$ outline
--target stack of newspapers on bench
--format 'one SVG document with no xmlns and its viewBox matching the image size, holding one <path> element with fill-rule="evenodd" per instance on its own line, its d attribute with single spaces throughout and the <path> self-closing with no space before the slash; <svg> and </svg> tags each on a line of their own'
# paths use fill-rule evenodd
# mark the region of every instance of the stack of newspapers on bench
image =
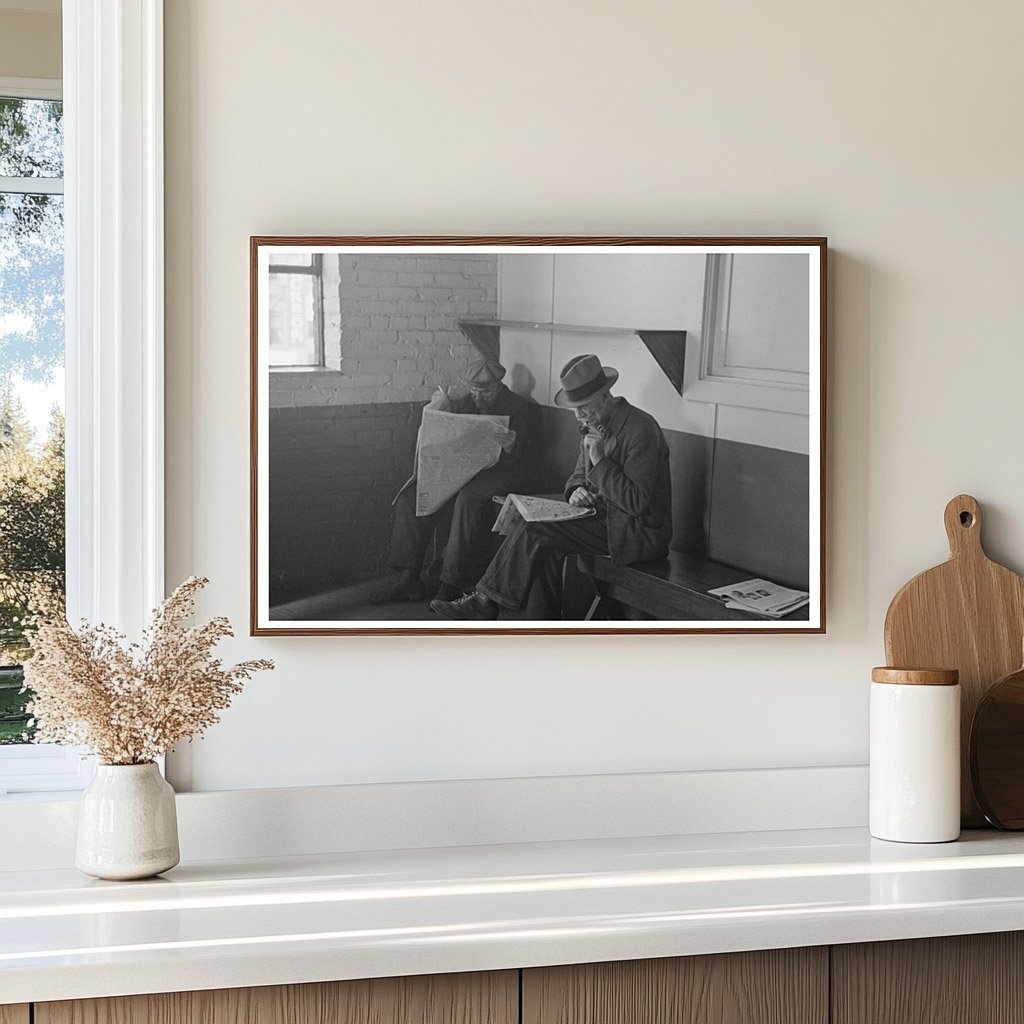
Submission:
<svg viewBox="0 0 1024 1024">
<path fill-rule="evenodd" d="M 752 579 L 746 581 L 710 590 L 708 593 L 722 600 L 727 608 L 748 611 L 767 616 L 774 619 L 779 619 L 809 604 L 809 596 L 807 592 L 790 589 L 763 579 Z"/>
</svg>

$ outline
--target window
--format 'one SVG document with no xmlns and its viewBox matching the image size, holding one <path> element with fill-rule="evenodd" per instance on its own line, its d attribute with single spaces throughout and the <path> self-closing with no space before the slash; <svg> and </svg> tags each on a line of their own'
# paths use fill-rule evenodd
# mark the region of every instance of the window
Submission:
<svg viewBox="0 0 1024 1024">
<path fill-rule="evenodd" d="M 25 629 L 25 617 L 40 601 L 63 603 L 65 581 L 64 546 L 64 390 L 63 259 L 64 243 L 62 102 L 55 98 L 6 95 L 0 82 L 0 745 L 24 742 L 31 734 L 17 663 L 29 652 L 31 640 Z"/>
<path fill-rule="evenodd" d="M 140 636 L 148 612 L 164 597 L 164 433 L 163 24 L 161 0 L 116 5 L 66 4 L 62 10 L 63 82 L 0 78 L 0 97 L 63 100 L 63 148 L 68 174 L 64 210 L 64 348 L 66 398 L 66 602 L 69 618 L 113 623 L 130 636 Z M 88 784 L 93 764 L 73 750 L 30 744 L 0 745 L 0 790 L 26 800 L 41 791 L 67 793 Z M 34 177 L 26 195 L 59 194 L 56 181 L 21 173 L 10 177 Z M 177 784 L 188 787 L 186 763 L 174 772 Z"/>
<path fill-rule="evenodd" d="M 811 280 L 814 266 L 805 253 L 776 253 L 769 254 L 710 254 L 706 261 L 703 322 L 697 344 L 687 346 L 683 393 L 686 399 L 748 408 L 807 415 L 809 379 L 808 358 L 815 359 L 820 339 L 811 336 L 809 312 L 817 300 L 818 280 Z"/>
<path fill-rule="evenodd" d="M 295 254 L 277 253 L 269 269 L 270 364 L 275 367 L 324 367 L 324 342 L 322 257 L 318 254 Z"/>
<path fill-rule="evenodd" d="M 64 347 L 64 250 L 63 109 L 59 83 L 0 81 L 0 791 L 63 791 L 80 787 L 87 773 L 77 753 L 49 745 L 31 745 L 31 722 L 24 707 L 30 695 L 22 692 L 23 674 L 18 663 L 31 651 L 31 638 L 25 627 L 26 612 L 41 601 L 63 605 L 65 585 Z"/>
</svg>

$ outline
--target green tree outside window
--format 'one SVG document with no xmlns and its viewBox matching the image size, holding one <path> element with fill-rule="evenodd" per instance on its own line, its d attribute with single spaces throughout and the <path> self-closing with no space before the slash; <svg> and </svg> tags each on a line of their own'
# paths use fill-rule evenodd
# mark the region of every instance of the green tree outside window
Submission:
<svg viewBox="0 0 1024 1024">
<path fill-rule="evenodd" d="M 0 744 L 19 743 L 31 738 L 19 663 L 31 654 L 30 615 L 36 610 L 63 606 L 65 583 L 65 543 L 64 420 L 59 401 L 48 411 L 49 423 L 40 423 L 39 399 L 63 365 L 63 147 L 62 106 L 59 101 L 0 97 Z"/>
</svg>

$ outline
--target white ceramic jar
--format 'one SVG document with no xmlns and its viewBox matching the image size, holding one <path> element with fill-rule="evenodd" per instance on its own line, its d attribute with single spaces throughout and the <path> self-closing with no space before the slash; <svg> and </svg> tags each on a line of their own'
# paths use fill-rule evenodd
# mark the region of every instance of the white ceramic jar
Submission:
<svg viewBox="0 0 1024 1024">
<path fill-rule="evenodd" d="M 957 670 L 876 668 L 872 672 L 870 707 L 870 833 L 877 839 L 911 843 L 949 842 L 958 838 L 960 831 L 960 689 Z"/>
<path fill-rule="evenodd" d="M 164 779 L 155 762 L 137 765 L 97 765 L 93 782 L 82 795 L 80 803 L 76 856 L 76 866 L 83 872 L 102 879 L 123 880 L 151 877 L 176 865 L 180 861 L 174 790 Z"/>
</svg>

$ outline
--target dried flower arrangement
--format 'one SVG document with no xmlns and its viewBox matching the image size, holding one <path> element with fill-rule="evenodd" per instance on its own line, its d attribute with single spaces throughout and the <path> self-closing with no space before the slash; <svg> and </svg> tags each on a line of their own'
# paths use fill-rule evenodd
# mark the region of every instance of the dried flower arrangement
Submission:
<svg viewBox="0 0 1024 1024">
<path fill-rule="evenodd" d="M 147 764 L 185 738 L 195 737 L 219 720 L 219 716 L 252 673 L 274 667 L 272 660 L 248 660 L 227 669 L 213 654 L 214 645 L 233 634 L 227 619 L 219 616 L 202 626 L 186 626 L 194 612 L 196 596 L 209 581 L 194 576 L 181 584 L 155 612 L 140 644 L 126 645 L 126 636 L 105 625 L 92 626 L 84 622 L 76 632 L 63 617 L 39 620 L 33 638 L 34 655 L 25 663 L 25 689 L 35 693 L 28 707 L 37 721 L 36 741 L 82 747 L 96 754 L 102 763 L 114 765 Z"/>
</svg>

